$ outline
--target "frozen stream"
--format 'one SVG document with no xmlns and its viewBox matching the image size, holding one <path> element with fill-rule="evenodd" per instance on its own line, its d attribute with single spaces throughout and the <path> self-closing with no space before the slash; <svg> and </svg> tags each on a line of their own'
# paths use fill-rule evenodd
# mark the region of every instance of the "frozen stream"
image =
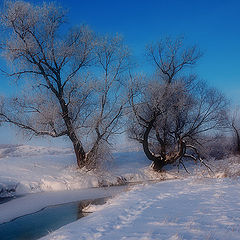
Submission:
<svg viewBox="0 0 240 240">
<path fill-rule="evenodd" d="M 1 240 L 33 240 L 38 239 L 59 228 L 67 224 L 75 221 L 87 215 L 87 213 L 82 213 L 82 208 L 91 203 L 94 204 L 104 204 L 107 198 L 98 198 L 100 199 L 89 200 L 85 200 L 77 202 L 73 202 L 52 206 L 47 207 L 35 213 L 31 214 L 25 215 L 14 220 L 0 225 L 0 232 Z"/>
<path fill-rule="evenodd" d="M 73 191 L 51 192 L 46 192 L 26 195 L 26 196 L 14 199 L 10 201 L 0 204 L 0 240 L 14 240 L 16 239 L 21 240 L 30 240 L 37 239 L 69 223 L 73 222 L 86 215 L 82 213 L 82 208 L 90 203 L 97 204 L 103 204 L 106 199 L 127 190 L 129 186 L 115 186 L 117 187 L 97 188 L 85 189 Z"/>
</svg>

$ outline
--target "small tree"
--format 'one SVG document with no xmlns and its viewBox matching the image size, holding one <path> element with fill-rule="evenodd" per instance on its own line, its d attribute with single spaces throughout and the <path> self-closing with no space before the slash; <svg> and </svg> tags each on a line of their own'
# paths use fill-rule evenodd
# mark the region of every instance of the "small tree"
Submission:
<svg viewBox="0 0 240 240">
<path fill-rule="evenodd" d="M 153 163 L 153 169 L 158 171 L 168 164 L 172 164 L 176 162 L 184 166 L 183 159 L 188 158 L 195 160 L 199 160 L 203 163 L 199 150 L 201 143 L 201 139 L 204 133 L 222 125 L 225 118 L 225 100 L 221 93 L 209 88 L 204 84 L 196 81 L 196 77 L 192 75 L 184 75 L 185 68 L 194 65 L 201 54 L 196 47 L 185 48 L 181 38 L 174 41 L 170 39 L 166 39 L 157 45 L 153 45 L 148 48 L 148 52 L 157 69 L 157 73 L 149 80 L 139 81 L 137 76 L 130 89 L 131 103 L 133 112 L 132 117 L 132 123 L 129 129 L 130 137 L 140 142 L 146 155 Z"/>
<path fill-rule="evenodd" d="M 6 34 L 1 43 L 2 55 L 14 65 L 10 76 L 25 80 L 25 84 L 21 83 L 23 91 L 13 98 L 5 99 L 0 114 L 4 121 L 16 125 L 30 134 L 41 136 L 47 135 L 53 137 L 67 136 L 73 144 L 78 166 L 91 168 L 96 166 L 95 157 L 102 142 L 106 142 L 115 131 L 118 121 L 122 114 L 122 103 L 117 99 L 117 95 L 110 96 L 113 86 L 121 82 L 122 71 L 128 54 L 124 51 L 120 53 L 120 40 L 116 38 L 105 42 L 99 40 L 93 32 L 84 26 L 67 30 L 65 24 L 65 11 L 61 8 L 52 3 L 36 6 L 23 1 L 8 1 L 2 13 L 2 24 Z M 97 64 L 102 66 L 106 76 L 105 78 L 97 79 L 89 67 L 93 67 L 95 72 Z M 92 146 L 83 146 L 85 142 L 85 136 L 88 132 L 93 137 Z"/>
</svg>

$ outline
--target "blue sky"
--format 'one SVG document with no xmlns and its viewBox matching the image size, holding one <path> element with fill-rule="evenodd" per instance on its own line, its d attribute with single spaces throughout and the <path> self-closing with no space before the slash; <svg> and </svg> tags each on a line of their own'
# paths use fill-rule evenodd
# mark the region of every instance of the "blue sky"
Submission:
<svg viewBox="0 0 240 240">
<path fill-rule="evenodd" d="M 173 36 L 184 35 L 190 44 L 197 44 L 203 51 L 204 55 L 196 68 L 200 78 L 204 79 L 211 85 L 216 87 L 225 93 L 230 100 L 235 104 L 240 104 L 240 0 L 203 0 L 199 1 L 191 0 L 150 0 L 146 1 L 140 0 L 122 0 L 117 1 L 103 0 L 99 1 L 95 0 L 58 0 L 57 2 L 65 8 L 69 10 L 69 18 L 68 20 L 71 25 L 78 25 L 82 23 L 89 25 L 95 31 L 101 33 L 118 33 L 124 36 L 127 43 L 135 56 L 139 59 L 143 59 L 145 46 L 152 41 L 156 41 L 163 36 Z M 12 87 L 0 75 L 0 93 L 8 93 Z M 41 3 L 43 1 L 38 0 L 29 2 Z M 10 140 L 14 134 L 9 134 Z"/>
</svg>

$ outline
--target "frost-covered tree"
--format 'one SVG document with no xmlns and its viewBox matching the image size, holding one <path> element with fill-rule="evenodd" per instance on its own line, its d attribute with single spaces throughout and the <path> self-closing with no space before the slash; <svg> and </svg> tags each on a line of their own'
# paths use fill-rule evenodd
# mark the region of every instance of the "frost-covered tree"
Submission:
<svg viewBox="0 0 240 240">
<path fill-rule="evenodd" d="M 116 88 L 121 82 L 122 72 L 125 67 L 127 55 L 120 39 L 114 38 L 102 41 L 86 26 L 68 29 L 65 23 L 66 13 L 62 8 L 52 3 L 45 3 L 37 5 L 22 1 L 7 1 L 2 12 L 1 22 L 3 30 L 1 43 L 2 55 L 12 65 L 10 76 L 22 80 L 18 81 L 20 89 L 13 98 L 5 98 L 2 106 L 0 115 L 4 121 L 16 125 L 28 133 L 38 136 L 47 136 L 56 137 L 65 136 L 69 138 L 73 145 L 79 167 L 93 167 L 97 164 L 94 156 L 100 151 L 100 144 L 107 142 L 109 138 L 116 130 L 116 125 L 122 114 L 123 102 L 114 95 L 112 88 Z M 104 72 L 104 78 L 96 77 L 96 70 L 100 73 Z M 91 147 L 86 140 L 86 136 L 91 136 Z M 103 70 L 96 68 L 101 65 Z"/>
<path fill-rule="evenodd" d="M 149 79 L 136 77 L 132 77 L 132 84 L 130 88 L 131 103 L 132 109 L 131 123 L 129 129 L 129 133 L 130 137 L 140 142 L 146 155 L 153 163 L 153 169 L 159 171 L 166 165 L 175 163 L 180 164 L 185 168 L 183 158 L 189 158 L 195 160 L 199 160 L 204 164 L 200 154 L 201 140 L 203 134 L 222 125 L 225 119 L 225 107 L 226 102 L 222 94 L 216 90 L 207 87 L 206 84 L 197 81 L 195 75 L 187 75 L 184 70 L 188 67 L 194 65 L 201 55 L 200 51 L 195 47 L 185 47 L 183 44 L 183 39 L 166 39 L 155 45 L 151 45 L 148 49 L 148 54 L 155 64 L 157 72 L 154 76 Z"/>
<path fill-rule="evenodd" d="M 88 152 L 87 156 L 90 162 L 94 162 L 94 158 L 98 155 L 106 152 L 105 148 L 111 146 L 110 138 L 117 134 L 119 134 L 123 131 L 124 123 L 123 119 L 124 115 L 124 111 L 128 102 L 126 87 L 126 80 L 127 78 L 126 73 L 129 69 L 129 50 L 124 44 L 122 38 L 116 35 L 112 37 L 108 36 L 98 37 L 98 43 L 95 49 L 96 57 L 96 67 L 94 75 L 94 94 L 92 97 L 94 109 L 94 113 L 89 120 L 89 137 L 94 139 L 91 150 Z M 100 158 L 106 156 L 99 156 Z"/>
</svg>

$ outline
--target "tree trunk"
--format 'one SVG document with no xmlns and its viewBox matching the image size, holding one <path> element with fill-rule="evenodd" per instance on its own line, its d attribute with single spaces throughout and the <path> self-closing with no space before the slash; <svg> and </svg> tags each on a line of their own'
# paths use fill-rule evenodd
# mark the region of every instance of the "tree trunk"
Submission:
<svg viewBox="0 0 240 240">
<path fill-rule="evenodd" d="M 143 140 L 142 145 L 143 143 L 143 149 L 145 154 L 149 160 L 153 161 L 153 170 L 157 171 L 161 171 L 161 170 L 166 164 L 163 157 L 159 156 L 155 156 L 149 149 L 149 144 L 148 140 L 150 132 L 153 127 L 153 125 L 155 121 L 155 119 L 154 119 L 150 121 L 148 127 L 147 127 L 145 132 L 144 133 Z"/>
<path fill-rule="evenodd" d="M 173 151 L 167 154 L 166 153 L 166 147 L 164 143 L 161 139 L 158 133 L 159 132 L 156 132 L 156 136 L 161 146 L 160 156 L 157 156 L 152 153 L 149 148 L 149 143 L 148 141 L 150 132 L 153 127 L 155 120 L 156 119 L 152 119 L 148 124 L 148 125 L 144 133 L 143 139 L 142 143 L 144 152 L 148 159 L 152 161 L 153 170 L 157 171 L 161 171 L 163 167 L 169 164 L 172 164 L 183 157 L 186 151 L 186 145 L 184 141 L 180 138 L 179 139 L 176 151 Z"/>
<path fill-rule="evenodd" d="M 68 108 L 63 98 L 62 97 L 59 99 L 62 110 L 63 119 L 66 125 L 67 130 L 68 132 L 67 134 L 71 141 L 73 145 L 76 157 L 78 167 L 82 169 L 85 165 L 86 167 L 86 155 L 81 142 L 78 138 L 73 125 L 71 119 L 69 115 Z"/>
<path fill-rule="evenodd" d="M 152 166 L 154 171 L 159 171 L 157 172 L 161 171 L 164 166 L 168 164 L 163 160 L 160 160 L 160 159 L 156 161 L 153 161 L 153 166 Z"/>
<path fill-rule="evenodd" d="M 154 119 L 150 121 L 147 128 L 146 129 L 144 133 L 143 139 L 142 143 L 144 152 L 148 159 L 152 161 L 157 161 L 156 155 L 155 157 L 149 149 L 149 145 L 148 140 L 149 134 L 151 130 L 153 127 L 153 126 L 155 119 Z"/>
<path fill-rule="evenodd" d="M 77 161 L 77 164 L 79 168 L 81 168 L 85 166 L 86 166 L 85 157 L 85 153 L 83 148 L 80 142 L 78 141 L 74 143 L 73 144 L 73 145 Z"/>
<path fill-rule="evenodd" d="M 236 138 L 236 150 L 237 154 L 240 154 L 240 138 L 238 129 L 237 129 L 233 123 L 232 122 L 232 126 L 235 132 Z"/>
</svg>

